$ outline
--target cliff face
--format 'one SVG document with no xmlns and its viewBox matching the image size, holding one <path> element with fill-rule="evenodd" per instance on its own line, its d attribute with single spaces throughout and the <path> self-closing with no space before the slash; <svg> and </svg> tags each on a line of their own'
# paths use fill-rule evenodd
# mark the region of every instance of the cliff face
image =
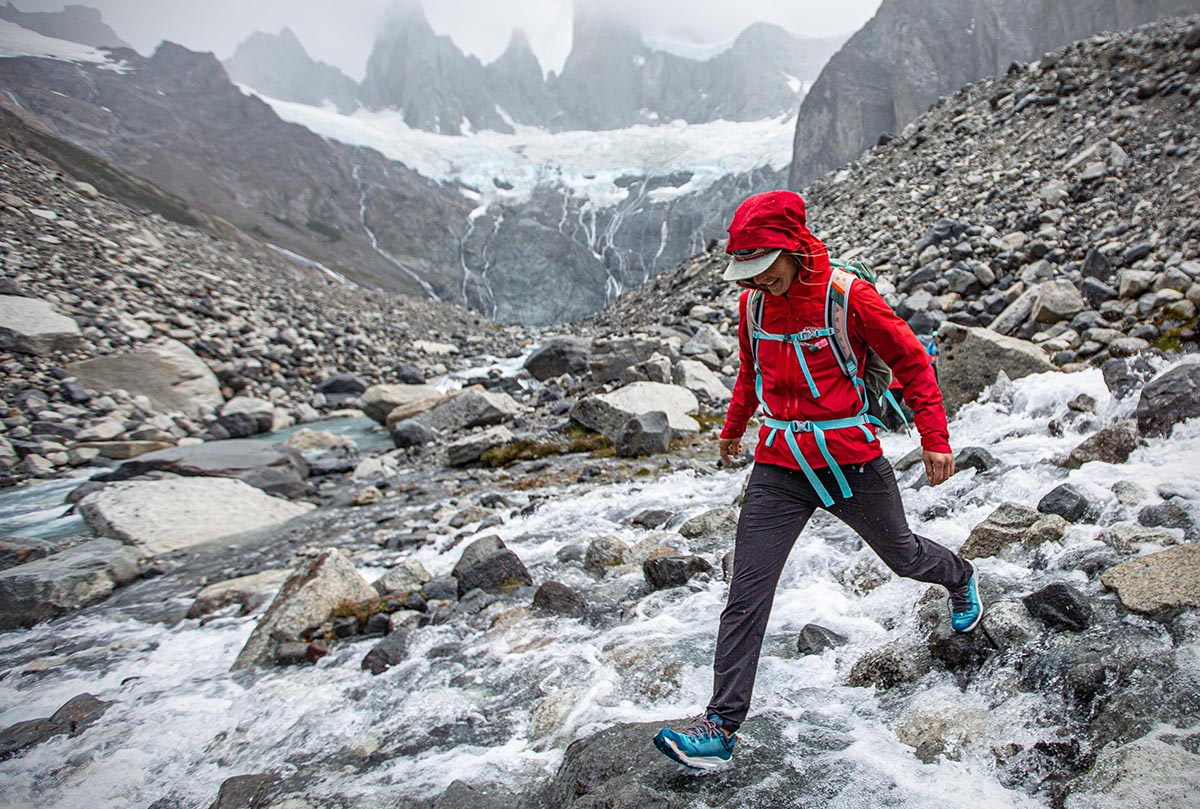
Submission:
<svg viewBox="0 0 1200 809">
<path fill-rule="evenodd" d="M 46 36 L 96 47 L 127 48 L 132 47 L 119 37 L 103 20 L 99 10 L 84 5 L 68 5 L 58 12 L 22 12 L 9 2 L 0 7 L 0 18 Z"/>
<path fill-rule="evenodd" d="M 933 0 L 884 0 L 877 14 L 831 58 L 800 106 L 788 185 L 799 189 L 826 172 L 855 158 L 883 134 L 897 132 L 937 100 L 970 82 L 1003 72 L 1011 62 L 1033 60 L 1045 52 L 1102 31 L 1121 30 L 1161 18 L 1200 11 L 1199 0 L 1085 0 L 1066 4 L 1051 0 L 963 0 L 951 4 Z"/>
<path fill-rule="evenodd" d="M 263 94 L 273 98 L 320 106 L 329 100 L 342 114 L 352 113 L 358 106 L 358 86 L 354 81 L 332 66 L 313 60 L 289 28 L 284 28 L 277 36 L 257 32 L 239 46 L 231 58 L 225 61 L 224 65 L 231 79 L 252 87 Z"/>
</svg>

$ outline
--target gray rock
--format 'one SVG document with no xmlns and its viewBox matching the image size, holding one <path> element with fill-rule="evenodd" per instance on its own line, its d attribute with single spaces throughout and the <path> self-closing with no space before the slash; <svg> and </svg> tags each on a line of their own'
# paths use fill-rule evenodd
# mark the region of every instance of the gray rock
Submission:
<svg viewBox="0 0 1200 809">
<path fill-rule="evenodd" d="M 220 787 L 217 797 L 208 809 L 242 809 L 276 805 L 273 800 L 280 780 L 278 775 L 265 773 L 234 776 L 225 780 Z"/>
<path fill-rule="evenodd" d="M 974 527 L 958 552 L 966 559 L 982 558 L 1000 555 L 1008 548 L 1015 545 L 1035 547 L 1043 542 L 1056 540 L 1062 536 L 1068 523 L 1059 515 L 1043 515 L 1034 509 L 1013 502 L 1005 502 L 995 509 L 985 520 Z"/>
<path fill-rule="evenodd" d="M 1168 807 L 1185 807 L 1193 804 L 1200 791 L 1200 755 L 1174 744 L 1169 744 L 1157 738 L 1145 737 L 1124 745 L 1110 745 L 1101 750 L 1094 764 L 1086 774 L 1072 782 L 1065 804 L 1066 809 L 1164 809 Z"/>
<path fill-rule="evenodd" d="M 116 588 L 139 577 L 138 556 L 136 550 L 111 539 L 96 539 L 21 565 L 0 572 L 0 630 L 29 626 L 104 599 Z"/>
<path fill-rule="evenodd" d="M 331 406 L 339 406 L 359 398 L 369 387 L 369 382 L 354 374 L 344 373 L 326 378 L 316 385 L 315 389 L 326 397 L 326 403 Z"/>
<path fill-rule="evenodd" d="M 1141 509 L 1138 514 L 1138 521 L 1142 526 L 1183 529 L 1187 538 L 1192 539 L 1192 531 L 1195 526 L 1194 520 L 1186 506 L 1187 501 L 1180 497 L 1173 497 L 1166 502 L 1148 505 Z"/>
<path fill-rule="evenodd" d="M 368 652 L 361 662 L 361 668 L 377 676 L 390 668 L 402 662 L 406 657 L 409 645 L 411 629 L 397 628 L 389 634 Z"/>
<path fill-rule="evenodd" d="M 643 573 L 646 581 L 654 589 L 665 589 L 684 585 L 693 577 L 711 572 L 712 567 L 706 560 L 697 556 L 661 556 L 648 559 L 643 563 Z"/>
<path fill-rule="evenodd" d="M 584 565 L 585 569 L 602 577 L 608 569 L 619 566 L 624 563 L 625 554 L 629 549 L 627 544 L 614 536 L 601 536 L 591 541 L 587 547 Z"/>
<path fill-rule="evenodd" d="M 29 720 L 12 725 L 0 732 L 0 761 L 5 760 L 30 747 L 41 743 L 54 736 L 63 735 L 77 736 L 101 717 L 112 703 L 100 700 L 87 692 L 72 698 L 58 709 L 51 717 Z"/>
<path fill-rule="evenodd" d="M 847 643 L 847 638 L 831 630 L 817 624 L 809 623 L 802 628 L 797 639 L 797 651 L 803 655 L 819 654 L 829 649 L 840 647 Z"/>
<path fill-rule="evenodd" d="M 220 407 L 224 402 L 217 379 L 206 363 L 182 343 L 172 339 L 162 338 L 149 345 L 146 349 L 125 354 L 99 357 L 68 365 L 67 369 L 84 387 L 103 392 L 122 389 L 133 395 L 145 395 L 160 412 L 180 411 L 194 417 L 207 409 Z"/>
<path fill-rule="evenodd" d="M 584 615 L 587 609 L 587 603 L 578 593 L 569 587 L 557 581 L 547 581 L 540 586 L 535 594 L 533 601 L 533 609 L 577 618 Z"/>
<path fill-rule="evenodd" d="M 617 456 L 627 458 L 666 453 L 669 449 L 673 435 L 667 414 L 661 410 L 632 416 L 620 427 L 613 439 Z"/>
<path fill-rule="evenodd" d="M 393 423 L 389 429 L 394 446 L 400 449 L 423 446 L 434 440 L 433 432 L 426 424 L 415 418 L 408 418 Z"/>
<path fill-rule="evenodd" d="M 1094 619 L 1094 612 L 1087 597 L 1071 585 L 1060 582 L 1054 582 L 1022 598 L 1023 603 L 1030 614 L 1050 629 L 1080 632 L 1090 626 Z"/>
<path fill-rule="evenodd" d="M 460 780 L 454 780 L 443 793 L 434 800 L 432 809 L 507 809 L 518 804 L 518 796 L 514 795 L 502 796 L 495 795 L 495 788 L 475 787 Z"/>
<path fill-rule="evenodd" d="M 674 383 L 695 393 L 700 399 L 717 403 L 728 402 L 732 396 L 731 391 L 709 367 L 698 361 L 684 359 L 674 364 L 672 374 Z"/>
<path fill-rule="evenodd" d="M 1072 450 L 1062 464 L 1067 469 L 1077 469 L 1089 462 L 1099 462 L 1113 464 L 1124 463 L 1140 443 L 1137 425 L 1131 421 L 1118 421 L 1104 428 L 1086 439 Z"/>
<path fill-rule="evenodd" d="M 446 395 L 434 386 L 427 385 L 392 384 L 371 386 L 360 397 L 362 410 L 369 417 L 381 424 L 386 424 L 412 417 L 429 409 L 444 399 Z"/>
<path fill-rule="evenodd" d="M 993 644 L 1000 650 L 1016 648 L 1030 641 L 1040 633 L 1041 627 L 1030 614 L 1024 603 L 1017 601 L 1002 601 L 986 606 L 982 620 L 982 629 Z"/>
<path fill-rule="evenodd" d="M 567 374 L 580 378 L 588 373 L 591 350 L 590 342 L 584 339 L 575 337 L 557 337 L 549 340 L 533 352 L 525 362 L 524 367 L 536 380 L 543 381 Z"/>
<path fill-rule="evenodd" d="M 330 550 L 321 554 L 295 571 L 286 581 L 263 617 L 258 623 L 230 669 L 234 671 L 274 662 L 276 648 L 280 642 L 296 640 L 305 629 L 326 622 L 335 608 L 346 602 L 356 604 L 374 600 L 377 596 L 376 591 L 354 568 L 339 550 Z"/>
<path fill-rule="evenodd" d="M 1043 351 L 1031 343 L 1001 335 L 985 329 L 966 327 L 949 323 L 943 326 L 940 333 L 938 367 L 944 402 L 949 414 L 953 415 L 962 405 L 976 400 L 985 388 L 994 383 L 998 373 L 1002 371 L 1012 380 L 1032 374 L 1056 370 Z"/>
<path fill-rule="evenodd" d="M 302 494 L 309 469 L 307 463 L 299 452 L 282 444 L 246 439 L 208 442 L 146 453 L 124 463 L 114 472 L 96 479 L 104 481 L 125 480 L 152 472 L 162 472 L 188 477 L 212 477 L 235 478 L 263 491 L 291 496 Z"/>
<path fill-rule="evenodd" d="M 461 599 L 467 593 L 476 588 L 489 593 L 510 592 L 520 587 L 532 584 L 532 579 L 528 571 L 517 555 L 505 546 L 498 537 L 490 536 L 477 540 L 465 549 L 451 574 L 456 580 L 457 597 Z"/>
<path fill-rule="evenodd" d="M 699 404 L 694 394 L 685 388 L 651 382 L 636 382 L 609 393 L 585 397 L 576 403 L 570 411 L 571 419 L 588 428 L 612 438 L 616 436 L 622 426 L 633 416 L 658 411 L 666 412 L 673 433 L 686 436 L 696 435 L 699 431 L 699 423 L 688 414 L 697 412 Z"/>
<path fill-rule="evenodd" d="M 1010 334 L 1023 324 L 1029 320 L 1039 288 L 1035 286 L 1024 290 L 1020 295 L 1010 302 L 1000 314 L 996 316 L 988 326 L 991 331 L 1004 335 Z"/>
<path fill-rule="evenodd" d="M 1132 523 L 1115 523 L 1104 530 L 1097 538 L 1111 547 L 1120 554 L 1129 555 L 1137 553 L 1143 544 L 1151 544 L 1165 547 L 1177 544 L 1177 540 L 1174 534 L 1163 528 L 1142 526 Z"/>
<path fill-rule="evenodd" d="M 718 508 L 708 510 L 685 521 L 679 528 L 679 533 L 686 538 L 693 539 L 716 535 L 730 537 L 736 532 L 738 521 L 738 512 L 731 508 Z"/>
<path fill-rule="evenodd" d="M 463 437 L 446 445 L 446 457 L 448 466 L 463 466 L 478 461 L 484 453 L 491 449 L 505 445 L 511 442 L 514 436 L 507 427 L 500 425 L 475 433 Z"/>
<path fill-rule="evenodd" d="M 424 585 L 431 580 L 431 576 L 417 557 L 410 557 L 405 559 L 374 582 L 373 586 L 380 595 L 391 593 L 419 592 Z"/>
<path fill-rule="evenodd" d="M 1033 321 L 1041 323 L 1056 323 L 1070 318 L 1082 311 L 1087 304 L 1080 292 L 1070 281 L 1059 279 L 1042 284 L 1032 306 L 1031 317 Z"/>
<path fill-rule="evenodd" d="M 0 351 L 38 355 L 48 355 L 56 352 L 73 350 L 82 343 L 82 336 L 78 324 L 72 319 L 56 312 L 49 302 L 30 297 L 0 294 Z"/>
<path fill-rule="evenodd" d="M 134 546 L 144 555 L 153 556 L 200 544 L 221 542 L 246 533 L 276 527 L 311 510 L 313 506 L 307 503 L 299 504 L 273 497 L 238 480 L 194 477 L 112 483 L 81 500 L 78 505 L 79 513 L 97 536 L 115 538 Z"/>
<path fill-rule="evenodd" d="M 2 537 L 0 541 L 0 572 L 23 564 L 47 557 L 55 551 L 55 547 L 50 541 L 33 538 L 9 537 Z"/>
<path fill-rule="evenodd" d="M 497 425 L 510 420 L 521 412 L 521 408 L 507 393 L 468 388 L 453 397 L 440 402 L 415 418 L 435 432 L 446 433 L 478 427 Z"/>
<path fill-rule="evenodd" d="M 187 617 L 194 619 L 201 618 L 235 603 L 240 606 L 239 615 L 245 615 L 253 612 L 270 601 L 290 575 L 290 571 L 282 570 L 273 570 L 227 580 L 208 585 L 200 591 L 190 608 Z"/>
<path fill-rule="evenodd" d="M 1104 586 L 1117 592 L 1118 598 L 1127 610 L 1141 614 L 1152 615 L 1170 610 L 1200 606 L 1200 543 L 1188 543 L 1154 553 L 1148 554 L 1110 568 L 1100 577 Z"/>
<path fill-rule="evenodd" d="M 932 659 L 925 644 L 902 641 L 894 641 L 863 655 L 854 663 L 847 681 L 851 687 L 874 687 L 880 690 L 885 690 L 904 683 L 916 682 L 932 669 Z"/>
<path fill-rule="evenodd" d="M 989 452 L 981 447 L 964 447 L 955 457 L 955 466 L 956 472 L 972 468 L 976 469 L 978 473 L 983 473 L 1000 466 L 1000 461 Z"/>
<path fill-rule="evenodd" d="M 1188 362 L 1169 369 L 1149 382 L 1142 391 L 1136 410 L 1136 417 L 1140 431 L 1146 436 L 1167 436 L 1176 423 L 1200 416 L 1200 362 Z"/>
</svg>

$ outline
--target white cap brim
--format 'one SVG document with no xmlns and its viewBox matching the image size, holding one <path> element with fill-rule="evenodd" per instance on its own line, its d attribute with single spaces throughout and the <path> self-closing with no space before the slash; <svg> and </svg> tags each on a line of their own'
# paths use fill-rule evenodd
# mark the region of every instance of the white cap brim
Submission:
<svg viewBox="0 0 1200 809">
<path fill-rule="evenodd" d="M 736 281 L 748 279 L 760 274 L 769 268 L 783 251 L 775 250 L 753 259 L 741 261 L 736 259 L 732 260 L 724 271 L 722 278 L 727 281 Z"/>
</svg>

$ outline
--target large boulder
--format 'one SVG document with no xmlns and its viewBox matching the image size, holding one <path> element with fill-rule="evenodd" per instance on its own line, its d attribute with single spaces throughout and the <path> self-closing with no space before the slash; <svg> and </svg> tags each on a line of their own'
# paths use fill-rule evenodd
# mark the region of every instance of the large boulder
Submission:
<svg viewBox="0 0 1200 809">
<path fill-rule="evenodd" d="M 1200 607 L 1200 543 L 1187 543 L 1155 553 L 1148 554 L 1110 568 L 1100 578 L 1104 586 L 1115 591 L 1123 606 L 1129 611 L 1149 615 L 1175 609 Z"/>
<path fill-rule="evenodd" d="M 1200 791 L 1200 756 L 1184 747 L 1153 737 L 1146 737 L 1122 746 L 1109 745 L 1100 752 L 1093 767 L 1084 775 L 1072 783 L 1070 793 L 1065 802 L 1066 809 L 1158 809 L 1193 806 Z"/>
<path fill-rule="evenodd" d="M 1082 442 L 1072 450 L 1062 464 L 1067 469 L 1077 469 L 1086 463 L 1095 461 L 1112 464 L 1123 464 L 1138 446 L 1140 441 L 1137 425 L 1132 421 L 1118 421 L 1101 429 Z"/>
<path fill-rule="evenodd" d="M 509 592 L 523 586 L 532 585 L 532 579 L 525 566 L 517 556 L 494 534 L 478 539 L 466 548 L 451 574 L 456 581 L 457 594 L 459 598 L 474 589 L 480 589 L 486 592 Z"/>
<path fill-rule="evenodd" d="M 27 563 L 0 572 L 0 630 L 31 626 L 36 623 L 104 599 L 116 588 L 137 578 L 139 574 L 138 551 L 111 539 L 96 539 Z"/>
<path fill-rule="evenodd" d="M 543 381 L 567 374 L 580 378 L 586 376 L 589 370 L 589 362 L 591 351 L 590 341 L 577 337 L 556 337 L 549 340 L 533 352 L 524 363 L 524 367 L 536 380 Z"/>
<path fill-rule="evenodd" d="M 672 433 L 667 415 L 661 411 L 655 411 L 648 413 L 634 415 L 619 429 L 613 440 L 618 457 L 637 457 L 664 453 L 669 450 L 672 437 Z"/>
<path fill-rule="evenodd" d="M 348 559 L 337 549 L 322 553 L 303 565 L 289 577 L 252 633 L 232 666 L 232 671 L 273 662 L 278 643 L 296 640 L 305 629 L 326 622 L 335 608 L 347 602 L 356 604 L 376 599 L 377 592 L 354 568 Z"/>
<path fill-rule="evenodd" d="M 477 388 L 468 388 L 449 399 L 440 402 L 414 419 L 430 429 L 442 433 L 458 431 L 475 427 L 496 425 L 511 419 L 521 412 L 521 406 L 506 393 L 489 391 Z"/>
<path fill-rule="evenodd" d="M 1165 436 L 1170 433 L 1174 425 L 1187 419 L 1200 416 L 1200 362 L 1187 362 L 1170 369 L 1150 381 L 1142 390 L 1136 410 L 1136 416 L 1139 428 L 1145 436 Z"/>
<path fill-rule="evenodd" d="M 1011 502 L 1004 502 L 983 521 L 974 527 L 958 552 L 966 559 L 984 558 L 999 555 L 1011 546 L 1036 547 L 1044 542 L 1056 540 L 1062 537 L 1069 523 L 1058 514 L 1043 514 L 1032 508 Z"/>
<path fill-rule="evenodd" d="M 570 418 L 586 427 L 614 439 L 631 417 L 655 411 L 666 412 L 671 429 L 675 435 L 691 436 L 699 433 L 700 424 L 688 414 L 695 413 L 699 406 L 696 396 L 690 391 L 682 387 L 652 382 L 635 382 L 610 393 L 589 396 L 578 401 L 570 410 Z"/>
<path fill-rule="evenodd" d="M 78 504 L 79 513 L 96 535 L 118 539 L 136 547 L 145 555 L 152 556 L 206 543 L 219 542 L 246 533 L 274 527 L 311 510 L 311 504 L 298 504 L 270 496 L 241 481 L 224 478 L 166 478 L 113 483 L 83 498 Z"/>
<path fill-rule="evenodd" d="M 82 343 L 82 335 L 76 321 L 56 312 L 49 302 L 33 298 L 4 295 L 0 295 L 0 351 L 39 355 L 47 355 L 54 352 L 72 350 Z"/>
<path fill-rule="evenodd" d="M 1069 319 L 1083 310 L 1087 304 L 1077 287 L 1065 278 L 1045 282 L 1039 289 L 1031 310 L 1031 317 L 1035 322 L 1050 324 Z"/>
<path fill-rule="evenodd" d="M 436 387 L 428 385 L 388 384 L 371 386 L 361 395 L 361 408 L 366 415 L 382 425 L 414 416 L 431 408 L 447 396 Z M 394 411 L 396 416 L 389 417 Z"/>
<path fill-rule="evenodd" d="M 185 345 L 175 340 L 163 338 L 138 351 L 117 355 L 99 357 L 67 365 L 67 371 L 78 378 L 79 385 L 99 391 L 124 390 L 134 395 L 145 395 L 158 410 L 165 412 L 180 411 L 196 417 L 205 409 L 220 407 L 224 400 L 216 377 L 206 364 Z"/>
<path fill-rule="evenodd" d="M 684 359 L 674 364 L 673 371 L 673 380 L 675 384 L 688 389 L 701 398 L 713 402 L 728 402 L 732 396 L 731 391 L 709 367 L 698 361 Z"/>
<path fill-rule="evenodd" d="M 1032 343 L 999 334 L 988 329 L 968 327 L 948 322 L 941 329 L 939 337 L 938 373 L 945 406 L 948 414 L 952 415 L 965 404 L 974 401 L 984 389 L 994 383 L 999 372 L 1003 371 L 1011 380 L 1037 373 L 1056 370 L 1043 351 Z"/>
<path fill-rule="evenodd" d="M 187 477 L 214 477 L 235 478 L 264 491 L 292 496 L 302 494 L 309 469 L 304 457 L 298 451 L 282 444 L 245 439 L 208 442 L 147 453 L 126 462 L 113 472 L 96 478 L 105 481 L 126 480 L 153 472 L 164 472 Z"/>
</svg>

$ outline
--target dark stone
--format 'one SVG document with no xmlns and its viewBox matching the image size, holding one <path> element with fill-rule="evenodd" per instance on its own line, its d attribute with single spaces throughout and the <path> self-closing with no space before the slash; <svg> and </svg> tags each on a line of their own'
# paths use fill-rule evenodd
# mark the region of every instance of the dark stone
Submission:
<svg viewBox="0 0 1200 809">
<path fill-rule="evenodd" d="M 940 662 L 949 670 L 956 672 L 978 668 L 996 649 L 983 631 L 975 631 L 966 634 L 953 633 L 947 636 L 937 636 L 930 641 L 928 646 L 931 657 Z"/>
<path fill-rule="evenodd" d="M 458 596 L 457 581 L 452 577 L 434 578 L 423 585 L 420 594 L 426 601 L 433 600 L 457 600 Z"/>
<path fill-rule="evenodd" d="M 402 364 L 397 371 L 397 377 L 399 381 L 404 384 L 416 385 L 425 384 L 425 377 L 417 366 L 410 364 Z"/>
<path fill-rule="evenodd" d="M 1079 632 L 1087 628 L 1092 622 L 1094 614 L 1087 598 L 1075 588 L 1065 583 L 1055 582 L 1023 597 L 1022 600 L 1030 614 L 1039 620 L 1048 628 L 1056 630 L 1064 629 Z"/>
<path fill-rule="evenodd" d="M 371 615 L 366 624 L 364 634 L 373 636 L 376 635 L 384 635 L 389 632 L 390 624 L 389 618 L 387 612 L 378 612 Z M 420 601 L 424 606 L 424 600 Z"/>
<path fill-rule="evenodd" d="M 659 410 L 633 416 L 621 426 L 615 437 L 616 454 L 620 457 L 636 457 L 668 452 L 673 435 L 666 413 Z"/>
<path fill-rule="evenodd" d="M 1138 513 L 1138 521 L 1141 525 L 1149 527 L 1158 527 L 1189 530 L 1193 528 L 1193 519 L 1187 510 L 1181 506 L 1177 499 L 1174 498 L 1165 502 L 1146 506 Z"/>
<path fill-rule="evenodd" d="M 358 633 L 359 628 L 358 623 L 358 619 L 352 616 L 342 616 L 334 619 L 332 624 L 335 637 L 340 638 L 345 638 L 350 637 Z"/>
<path fill-rule="evenodd" d="M 548 581 L 539 587 L 533 599 L 533 608 L 551 613 L 575 617 L 582 616 L 586 611 L 587 605 L 585 600 L 571 588 L 557 581 Z"/>
<path fill-rule="evenodd" d="M 387 636 L 374 647 L 363 659 L 361 667 L 374 675 L 378 675 L 403 661 L 407 652 L 411 630 L 404 628 L 399 628 Z"/>
<path fill-rule="evenodd" d="M 945 218 L 937 221 L 924 233 L 914 246 L 913 250 L 914 254 L 919 254 L 930 245 L 936 245 L 961 235 L 967 229 L 967 223 Z"/>
<path fill-rule="evenodd" d="M 809 623 L 802 628 L 799 634 L 797 642 L 797 650 L 804 655 L 819 654 L 829 649 L 842 646 L 847 642 L 847 638 L 831 630 L 817 624 Z"/>
<path fill-rule="evenodd" d="M 328 475 L 343 474 L 354 471 L 361 457 L 357 451 L 347 447 L 336 447 L 322 453 L 314 458 L 308 460 L 310 478 Z"/>
<path fill-rule="evenodd" d="M 983 473 L 999 466 L 1001 462 L 985 449 L 978 447 L 964 447 L 955 458 L 955 471 L 962 471 L 969 468 L 974 468 L 979 473 Z"/>
<path fill-rule="evenodd" d="M 432 430 L 422 422 L 416 419 L 404 419 L 393 424 L 389 429 L 393 444 L 398 448 L 405 448 L 425 445 L 433 440 Z"/>
<path fill-rule="evenodd" d="M 1200 362 L 1191 362 L 1174 367 L 1153 379 L 1143 388 L 1136 410 L 1136 416 L 1140 431 L 1146 436 L 1167 436 L 1174 425 L 1186 419 L 1200 417 Z"/>
<path fill-rule="evenodd" d="M 4 570 L 38 559 L 47 557 L 54 550 L 54 546 L 46 540 L 15 537 L 2 537 L 0 541 L 0 571 Z"/>
<path fill-rule="evenodd" d="M 1095 249 L 1089 249 L 1080 268 L 1080 273 L 1086 279 L 1092 279 L 1103 282 L 1112 277 L 1113 273 L 1113 268 L 1103 253 Z"/>
<path fill-rule="evenodd" d="M 671 518 L 672 514 L 668 509 L 644 509 L 630 519 L 631 524 L 651 529 L 656 528 L 664 524 Z"/>
<path fill-rule="evenodd" d="M 646 560 L 643 564 L 643 571 L 646 581 L 654 590 L 686 585 L 687 581 L 695 576 L 708 573 L 712 570 L 711 565 L 701 557 L 693 556 L 681 556 L 677 557 L 657 557 Z"/>
<path fill-rule="evenodd" d="M 525 362 L 524 367 L 536 380 L 543 381 L 567 374 L 580 378 L 588 374 L 591 349 L 589 341 L 574 337 L 557 337 L 550 340 L 533 352 Z"/>
<path fill-rule="evenodd" d="M 41 743 L 52 737 L 67 732 L 63 726 L 47 718 L 39 718 L 16 723 L 0 732 L 0 761 L 6 760 L 28 748 Z"/>
<path fill-rule="evenodd" d="M 50 717 L 50 721 L 57 723 L 65 728 L 73 736 L 77 735 L 100 718 L 112 703 L 108 701 L 100 700 L 88 693 L 82 693 L 72 698 L 62 706 Z"/>
<path fill-rule="evenodd" d="M 459 599 L 468 592 L 477 588 L 489 593 L 510 592 L 521 586 L 532 584 L 532 579 L 526 568 L 517 555 L 507 548 L 497 536 L 487 536 L 477 540 L 466 548 L 451 574 L 457 580 L 457 595 Z"/>
<path fill-rule="evenodd" d="M 932 334 L 937 332 L 941 324 L 946 318 L 943 313 L 926 310 L 914 313 L 907 321 L 908 324 L 916 334 Z"/>
<path fill-rule="evenodd" d="M 125 480 L 159 471 L 185 476 L 212 476 L 237 478 L 269 493 L 287 496 L 299 496 L 305 493 L 304 481 L 308 475 L 308 464 L 299 452 L 282 444 L 245 439 L 214 442 L 168 449 L 145 454 L 123 463 L 112 472 L 94 476 L 93 481 L 104 482 Z"/>
<path fill-rule="evenodd" d="M 310 644 L 298 641 L 281 641 L 276 648 L 275 657 L 275 663 L 282 666 L 299 665 L 308 662 L 308 650 Z"/>
<path fill-rule="evenodd" d="M 518 796 L 512 794 L 504 796 L 497 795 L 495 787 L 484 788 L 471 786 L 460 780 L 456 780 L 439 796 L 433 802 L 432 809 L 508 809 L 521 803 Z"/>
<path fill-rule="evenodd" d="M 262 419 L 253 414 L 245 413 L 233 413 L 220 417 L 217 423 L 225 430 L 229 437 L 235 439 L 244 438 L 268 431 L 270 427 L 270 422 L 264 428 Z"/>
<path fill-rule="evenodd" d="M 329 641 L 322 639 L 316 639 L 308 644 L 306 652 L 308 661 L 314 664 L 323 657 L 329 654 L 331 647 Z"/>
<path fill-rule="evenodd" d="M 1037 510 L 1042 513 L 1051 514 L 1057 514 L 1072 523 L 1078 523 L 1095 516 L 1098 510 L 1095 505 L 1080 489 L 1069 483 L 1065 483 L 1056 487 L 1046 494 L 1038 503 Z"/>
<path fill-rule="evenodd" d="M 1132 245 L 1125 249 L 1122 254 L 1121 259 L 1123 265 L 1128 265 L 1147 257 L 1154 249 L 1154 245 L 1146 242 L 1140 242 Z"/>
<path fill-rule="evenodd" d="M 1112 464 L 1124 463 L 1139 444 L 1140 440 L 1136 425 L 1131 421 L 1119 421 L 1109 425 L 1086 439 L 1072 450 L 1062 464 L 1065 468 L 1076 469 L 1091 461 L 1099 461 Z"/>
<path fill-rule="evenodd" d="M 271 805 L 274 791 L 280 777 L 273 774 L 249 774 L 232 777 L 223 782 L 215 801 L 210 805 L 209 809 L 256 809 Z"/>
<path fill-rule="evenodd" d="M 316 390 L 324 395 L 328 405 L 337 406 L 357 398 L 368 389 L 369 383 L 356 375 L 345 373 L 327 378 L 317 385 Z"/>
<path fill-rule="evenodd" d="M 1092 278 L 1085 278 L 1079 286 L 1080 292 L 1091 307 L 1098 308 L 1106 301 L 1117 299 L 1119 295 L 1118 290 L 1099 280 Z"/>
</svg>

